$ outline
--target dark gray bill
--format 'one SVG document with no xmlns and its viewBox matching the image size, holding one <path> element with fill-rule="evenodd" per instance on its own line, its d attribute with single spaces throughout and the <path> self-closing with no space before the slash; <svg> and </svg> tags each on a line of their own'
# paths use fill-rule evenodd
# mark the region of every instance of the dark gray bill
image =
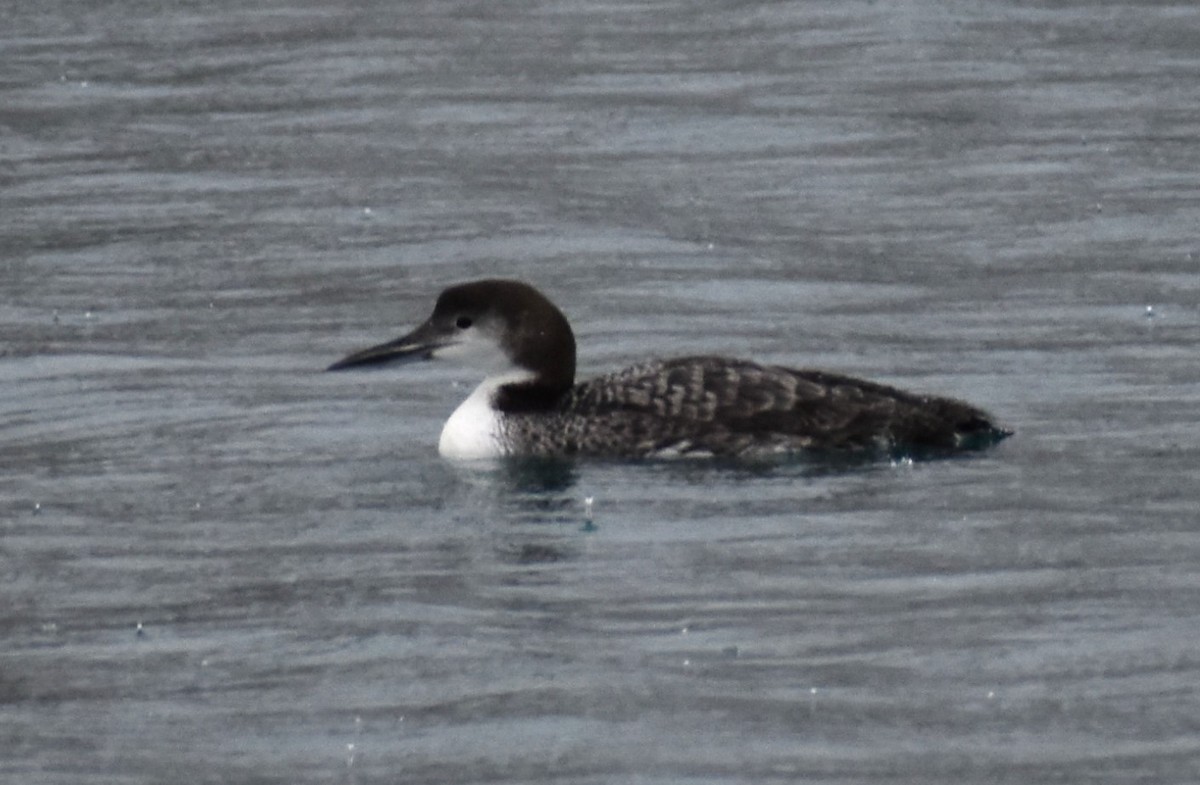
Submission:
<svg viewBox="0 0 1200 785">
<path fill-rule="evenodd" d="M 431 359 L 435 350 L 451 343 L 446 337 L 438 335 L 438 332 L 430 323 L 426 322 L 411 333 L 400 338 L 355 352 L 330 365 L 326 370 L 333 371 L 351 368 L 410 362 Z"/>
</svg>

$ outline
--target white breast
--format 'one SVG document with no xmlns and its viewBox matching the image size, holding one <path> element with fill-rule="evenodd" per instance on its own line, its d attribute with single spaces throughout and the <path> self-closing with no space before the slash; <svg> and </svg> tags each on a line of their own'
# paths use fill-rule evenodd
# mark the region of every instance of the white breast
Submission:
<svg viewBox="0 0 1200 785">
<path fill-rule="evenodd" d="M 526 371 L 490 377 L 480 384 L 472 393 L 453 413 L 446 422 L 441 433 L 438 448 L 441 455 L 449 459 L 467 460 L 499 457 L 507 453 L 500 413 L 492 407 L 493 394 L 502 385 L 528 380 L 530 376 Z"/>
</svg>

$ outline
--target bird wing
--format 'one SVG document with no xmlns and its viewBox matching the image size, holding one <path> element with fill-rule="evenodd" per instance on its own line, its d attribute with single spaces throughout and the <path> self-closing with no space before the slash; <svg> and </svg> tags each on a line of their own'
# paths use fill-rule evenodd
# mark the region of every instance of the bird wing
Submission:
<svg viewBox="0 0 1200 785">
<path fill-rule="evenodd" d="M 961 445 L 960 431 L 992 427 L 984 413 L 956 400 L 915 395 L 874 382 L 822 371 L 800 370 L 711 356 L 695 356 L 648 362 L 576 385 L 567 405 L 576 410 L 650 417 L 659 422 L 670 422 L 673 434 L 699 445 L 712 438 L 728 443 L 732 436 L 747 444 L 769 440 L 787 447 L 839 450 L 890 449 L 900 444 L 932 449 L 953 449 Z"/>
</svg>

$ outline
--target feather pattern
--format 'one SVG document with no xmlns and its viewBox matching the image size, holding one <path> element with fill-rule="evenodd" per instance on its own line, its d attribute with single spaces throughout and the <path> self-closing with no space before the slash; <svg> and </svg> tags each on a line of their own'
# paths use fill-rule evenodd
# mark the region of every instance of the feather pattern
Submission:
<svg viewBox="0 0 1200 785">
<path fill-rule="evenodd" d="M 985 413 L 961 401 L 912 394 L 881 384 L 827 372 L 793 369 L 713 356 L 694 356 L 651 361 L 577 384 L 548 411 L 507 417 L 506 436 L 521 454 L 598 454 L 618 456 L 706 456 L 742 458 L 812 451 L 869 454 L 933 454 L 989 446 L 1008 434 L 992 425 Z"/>
</svg>

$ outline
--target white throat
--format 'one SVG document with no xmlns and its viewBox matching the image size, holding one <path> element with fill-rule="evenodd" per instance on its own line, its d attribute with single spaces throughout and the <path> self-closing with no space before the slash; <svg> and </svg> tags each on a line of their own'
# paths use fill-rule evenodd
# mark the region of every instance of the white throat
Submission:
<svg viewBox="0 0 1200 785">
<path fill-rule="evenodd" d="M 438 447 L 439 453 L 448 459 L 467 460 L 493 458 L 505 455 L 508 451 L 504 439 L 502 414 L 492 406 L 496 390 L 505 385 L 528 381 L 534 376 L 529 371 L 516 370 L 486 378 L 450 416 L 442 429 Z"/>
</svg>

